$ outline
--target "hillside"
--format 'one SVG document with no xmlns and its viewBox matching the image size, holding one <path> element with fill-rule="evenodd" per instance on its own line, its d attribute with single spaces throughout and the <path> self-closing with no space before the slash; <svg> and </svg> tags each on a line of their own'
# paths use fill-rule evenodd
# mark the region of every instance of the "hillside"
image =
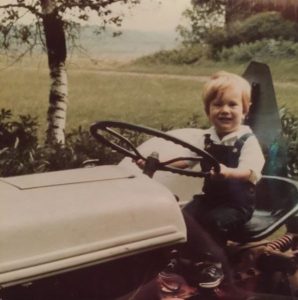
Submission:
<svg viewBox="0 0 298 300">
<path fill-rule="evenodd" d="M 90 57 L 94 59 L 102 59 L 123 60 L 132 59 L 162 50 L 175 48 L 179 43 L 177 40 L 178 35 L 172 32 L 159 32 L 149 31 L 127 30 L 122 30 L 122 34 L 114 37 L 115 30 L 108 27 L 100 33 L 96 33 L 98 26 L 82 26 L 80 30 L 78 39 L 74 39 L 77 47 L 73 48 L 71 42 L 67 44 L 68 52 L 68 56 L 83 57 Z M 16 43 L 13 40 L 9 52 L 5 49 L 0 48 L 0 55 L 14 60 L 27 50 L 28 45 Z M 41 45 L 36 45 L 34 49 L 30 51 L 30 54 L 40 55 L 45 52 L 42 49 Z M 122 29 L 119 27 L 118 31 Z"/>
<path fill-rule="evenodd" d="M 171 32 L 148 32 L 132 30 L 124 30 L 120 36 L 113 37 L 113 29 L 108 28 L 103 32 L 99 34 L 95 34 L 96 28 L 95 26 L 86 26 L 81 29 L 80 44 L 88 53 L 90 56 L 98 58 L 134 58 L 161 50 L 174 48 L 178 45 L 177 36 Z"/>
</svg>

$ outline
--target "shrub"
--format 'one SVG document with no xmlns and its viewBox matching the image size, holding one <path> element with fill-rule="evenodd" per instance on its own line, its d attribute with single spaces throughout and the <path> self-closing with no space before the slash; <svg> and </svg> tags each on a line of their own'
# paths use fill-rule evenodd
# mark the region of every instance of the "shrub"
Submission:
<svg viewBox="0 0 298 300">
<path fill-rule="evenodd" d="M 220 60 L 239 63 L 243 63 L 248 62 L 252 60 L 265 61 L 272 59 L 289 59 L 298 57 L 298 43 L 290 41 L 269 39 L 265 39 L 255 42 L 246 44 L 242 44 L 228 48 L 224 48 L 221 52 L 217 53 L 217 59 Z"/>
<path fill-rule="evenodd" d="M 92 159 L 97 161 L 97 164 L 110 164 L 118 162 L 122 156 L 112 152 L 99 143 L 90 135 L 89 131 L 83 130 L 79 128 L 66 135 L 66 141 L 65 145 L 60 144 L 48 145 L 39 145 L 37 137 L 37 128 L 38 124 L 36 118 L 29 116 L 19 116 L 19 120 L 12 122 L 12 115 L 11 111 L 2 109 L 0 113 L 0 176 L 4 177 L 25 174 L 52 171 L 82 167 L 85 161 Z"/>
<path fill-rule="evenodd" d="M 285 19 L 277 12 L 264 12 L 251 16 L 246 19 L 229 24 L 228 27 L 214 30 L 209 33 L 206 43 L 210 45 L 214 53 L 221 51 L 224 48 L 228 48 L 245 43 L 251 43 L 262 39 L 287 40 L 297 42 L 298 40 L 298 24 L 294 22 Z"/>
<path fill-rule="evenodd" d="M 135 61 L 136 63 L 147 64 L 172 64 L 176 65 L 187 64 L 192 64 L 197 62 L 207 57 L 208 51 L 208 47 L 204 47 L 199 45 L 190 46 L 182 47 L 176 49 L 170 50 L 164 50 L 157 52 L 152 55 L 148 55 L 140 58 Z"/>
<path fill-rule="evenodd" d="M 298 124 L 298 117 L 293 115 L 287 108 L 283 107 L 281 110 L 281 118 L 284 138 L 286 143 L 286 147 L 288 151 L 288 165 L 287 163 L 288 172 L 289 176 L 294 178 L 298 180 Z"/>
</svg>

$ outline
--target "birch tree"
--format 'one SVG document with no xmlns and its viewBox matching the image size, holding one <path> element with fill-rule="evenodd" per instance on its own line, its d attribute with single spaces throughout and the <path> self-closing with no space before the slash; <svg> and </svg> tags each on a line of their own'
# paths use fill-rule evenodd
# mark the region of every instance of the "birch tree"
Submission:
<svg viewBox="0 0 298 300">
<path fill-rule="evenodd" d="M 66 45 L 65 34 L 62 21 L 58 14 L 55 1 L 53 0 L 41 0 L 43 26 L 45 35 L 47 54 L 48 52 L 48 62 L 50 73 L 51 83 L 49 97 L 49 105 L 47 117 L 48 125 L 46 137 L 46 142 L 49 143 L 53 141 L 64 143 L 64 132 L 66 120 L 67 98 L 67 77 L 65 65 L 66 57 Z"/>
<path fill-rule="evenodd" d="M 120 27 L 122 21 L 122 17 L 113 13 L 113 4 L 117 2 L 127 5 L 131 7 L 141 1 L 139 0 L 29 0 L 15 0 L 13 1 L 1 1 L 0 8 L 0 46 L 8 55 L 11 50 L 20 50 L 17 59 L 21 59 L 25 54 L 31 51 L 38 45 L 42 45 L 47 53 L 51 83 L 49 95 L 49 106 L 47 116 L 48 126 L 47 124 L 46 143 L 64 143 L 67 105 L 68 101 L 68 92 L 67 74 L 65 65 L 67 56 L 66 37 L 71 34 L 74 27 L 79 26 L 81 20 L 87 21 L 92 12 L 98 17 L 100 29 L 109 24 L 115 24 Z M 73 19 L 68 18 L 71 14 Z M 30 20 L 30 22 L 24 20 Z"/>
</svg>

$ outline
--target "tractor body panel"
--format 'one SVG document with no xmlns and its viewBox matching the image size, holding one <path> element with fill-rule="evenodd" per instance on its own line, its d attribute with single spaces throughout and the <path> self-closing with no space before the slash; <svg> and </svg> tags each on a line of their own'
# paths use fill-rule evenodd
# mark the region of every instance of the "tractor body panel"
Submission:
<svg viewBox="0 0 298 300">
<path fill-rule="evenodd" d="M 2 286 L 10 285 L 86 266 L 94 265 L 126 256 L 185 241 L 186 231 L 181 212 L 174 197 L 168 189 L 143 175 L 134 173 L 118 166 L 102 166 L 96 167 L 6 178 L 0 179 L 0 233 L 2 241 L 0 245 L 0 282 Z"/>
</svg>

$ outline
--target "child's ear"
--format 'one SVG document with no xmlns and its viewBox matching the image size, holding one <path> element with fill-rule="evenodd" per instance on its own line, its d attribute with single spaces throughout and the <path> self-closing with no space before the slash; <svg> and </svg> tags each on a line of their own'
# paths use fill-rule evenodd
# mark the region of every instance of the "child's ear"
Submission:
<svg viewBox="0 0 298 300">
<path fill-rule="evenodd" d="M 245 124 L 246 123 L 249 117 L 249 113 L 247 112 L 245 113 L 243 113 L 242 120 L 242 122 L 240 123 Z"/>
<path fill-rule="evenodd" d="M 250 108 L 252 104 L 251 101 L 248 105 L 246 112 L 243 105 L 243 119 L 247 118 L 248 114 L 249 114 Z"/>
</svg>

